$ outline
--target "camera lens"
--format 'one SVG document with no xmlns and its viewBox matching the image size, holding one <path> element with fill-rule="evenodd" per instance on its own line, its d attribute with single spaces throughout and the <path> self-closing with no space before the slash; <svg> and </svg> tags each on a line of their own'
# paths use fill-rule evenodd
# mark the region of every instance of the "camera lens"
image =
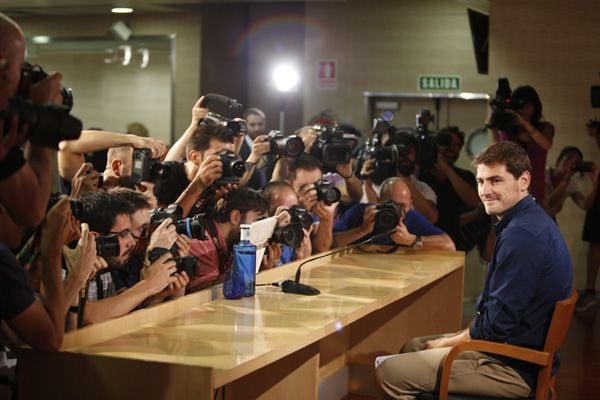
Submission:
<svg viewBox="0 0 600 400">
<path fill-rule="evenodd" d="M 192 218 L 186 218 L 175 222 L 176 232 L 179 234 L 183 234 L 193 239 L 202 240 L 206 240 L 205 233 L 205 229 L 204 222 L 201 217 L 202 216 L 197 215 Z"/>
<path fill-rule="evenodd" d="M 109 236 L 102 236 L 96 237 L 96 251 L 98 256 L 104 257 L 117 257 L 120 253 L 120 249 L 119 238 L 115 235 L 111 235 Z"/>
<path fill-rule="evenodd" d="M 292 223 L 282 227 L 277 227 L 274 231 L 272 235 L 271 239 L 278 243 L 284 244 L 289 247 L 295 248 L 299 246 L 303 238 L 303 233 L 302 226 L 298 223 Z"/>
<path fill-rule="evenodd" d="M 391 209 L 387 208 L 382 209 L 378 210 L 375 216 L 375 225 L 377 230 L 388 231 L 392 229 L 397 226 L 399 221 L 399 217 L 398 213 Z"/>
<path fill-rule="evenodd" d="M 70 200 L 70 206 L 72 214 L 73 217 L 79 220 L 81 220 L 85 219 L 85 207 L 83 203 L 81 201 L 77 200 Z"/>
</svg>

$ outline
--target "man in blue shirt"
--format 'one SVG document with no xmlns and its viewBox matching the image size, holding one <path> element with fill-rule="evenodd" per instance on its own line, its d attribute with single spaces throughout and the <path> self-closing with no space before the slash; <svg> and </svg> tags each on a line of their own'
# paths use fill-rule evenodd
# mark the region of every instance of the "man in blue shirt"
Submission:
<svg viewBox="0 0 600 400">
<path fill-rule="evenodd" d="M 401 245 L 415 248 L 422 248 L 455 250 L 454 244 L 446 233 L 432 224 L 421 214 L 413 208 L 411 191 L 403 177 L 393 177 L 385 180 L 381 186 L 381 200 L 394 202 L 406 214 L 399 221 L 393 233 L 375 241 L 376 244 L 393 245 Z M 358 203 L 349 208 L 340 218 L 334 226 L 334 246 L 339 247 L 355 243 L 359 243 L 385 231 L 376 225 L 375 220 L 378 210 L 375 204 Z"/>
<path fill-rule="evenodd" d="M 491 145 L 473 161 L 477 168 L 478 193 L 486 212 L 499 220 L 494 226 L 497 236 L 483 291 L 477 302 L 477 312 L 469 327 L 458 333 L 410 340 L 403 348 L 401 354 L 379 361 L 376 372 L 383 389 L 392 397 L 413 400 L 418 392 L 434 392 L 439 367 L 452 346 L 474 339 L 494 341 L 542 350 L 556 302 L 568 298 L 572 292 L 572 267 L 567 247 L 556 225 L 529 193 L 531 178 L 531 164 L 523 148 L 509 141 L 502 141 Z M 537 367 L 531 364 L 472 351 L 461 353 L 451 372 L 449 388 L 450 392 L 497 397 L 528 397 L 535 388 Z M 556 357 L 553 372 L 559 367 Z"/>
</svg>

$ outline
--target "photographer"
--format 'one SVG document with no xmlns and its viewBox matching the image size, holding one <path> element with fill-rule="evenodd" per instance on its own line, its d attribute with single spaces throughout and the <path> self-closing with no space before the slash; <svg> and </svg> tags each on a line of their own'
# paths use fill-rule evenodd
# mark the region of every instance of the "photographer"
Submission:
<svg viewBox="0 0 600 400">
<path fill-rule="evenodd" d="M 198 276 L 190 281 L 187 292 L 199 291 L 216 283 L 224 276 L 225 271 L 231 267 L 233 246 L 240 241 L 240 224 L 250 224 L 261 219 L 267 215 L 268 207 L 267 201 L 256 191 L 249 188 L 239 188 L 231 191 L 218 200 L 211 215 L 205 219 L 205 237 L 209 240 L 192 240 L 190 253 L 198 258 Z"/>
<path fill-rule="evenodd" d="M 298 203 L 304 206 L 313 216 L 313 226 L 311 236 L 311 240 L 313 253 L 318 253 L 329 250 L 333 242 L 333 224 L 338 202 L 334 202 L 330 204 L 324 200 L 319 198 L 317 189 L 315 183 L 319 182 L 323 176 L 322 167 L 318 160 L 309 155 L 303 155 L 289 161 L 288 168 L 288 176 L 285 181 L 291 185 L 298 195 Z"/>
<path fill-rule="evenodd" d="M 86 210 L 84 221 L 88 223 L 90 230 L 100 236 L 112 235 L 118 238 L 119 255 L 112 257 L 104 257 L 109 267 L 106 272 L 96 276 L 88 285 L 88 301 L 85 306 L 84 323 L 90 324 L 125 315 L 134 309 L 146 299 L 159 293 L 169 285 L 177 282 L 177 277 L 172 276 L 176 269 L 169 253 L 162 256 L 148 267 L 148 273 L 143 279 L 117 294 L 117 289 L 110 272 L 115 269 L 121 268 L 127 264 L 133 254 L 136 243 L 132 235 L 131 215 L 135 212 L 134 206 L 130 203 L 109 192 L 99 191 L 86 193 L 81 200 Z"/>
<path fill-rule="evenodd" d="M 44 217 L 52 183 L 52 161 L 53 153 L 51 149 L 27 142 L 24 153 L 20 147 L 30 127 L 26 124 L 20 126 L 19 118 L 15 115 L 10 119 L 0 118 L 1 128 L 7 133 L 2 139 L 1 151 L 5 156 L 0 161 L 0 202 L 15 221 L 30 227 L 37 226 Z M 6 111 L 10 99 L 16 97 L 21 80 L 21 68 L 25 61 L 26 47 L 23 33 L 16 23 L 3 14 L 0 14 L 0 111 Z M 30 99 L 37 104 L 51 103 L 58 104 L 62 102 L 60 81 L 63 77 L 57 73 L 53 73 L 35 84 L 29 84 L 26 90 Z M 26 202 L 22 201 L 23 197 L 30 200 Z"/>
<path fill-rule="evenodd" d="M 171 218 L 167 218 L 155 226 L 151 226 L 151 206 L 152 199 L 150 195 L 125 188 L 114 188 L 108 192 L 132 204 L 135 211 L 131 214 L 131 234 L 136 243 L 133 253 L 127 262 L 122 268 L 111 270 L 111 275 L 116 287 L 117 293 L 129 288 L 147 276 L 150 266 L 149 255 L 155 248 L 170 249 L 177 249 L 177 257 L 188 257 L 191 241 L 186 235 L 178 234 Z M 148 305 L 158 303 L 167 298 L 176 298 L 185 295 L 185 288 L 189 282 L 190 278 L 185 271 L 171 275 L 178 279 L 143 304 Z"/>
<path fill-rule="evenodd" d="M 508 140 L 518 143 L 525 149 L 532 164 L 532 180 L 530 191 L 539 204 L 544 204 L 545 190 L 545 173 L 547 153 L 552 146 L 555 130 L 553 125 L 546 121 L 542 121 L 542 105 L 539 95 L 531 85 L 518 87 L 510 94 L 510 87 L 503 89 L 499 88 L 498 92 L 509 92 L 505 94 L 497 95 L 494 104 L 507 102 L 509 106 L 496 107 L 487 122 L 487 126 L 491 127 L 494 141 Z M 501 96 L 508 97 L 508 101 Z"/>
<path fill-rule="evenodd" d="M 597 303 L 596 283 L 600 264 L 600 196 L 598 187 L 599 185 L 599 170 L 598 166 L 594 164 L 592 171 L 593 175 L 591 176 L 593 185 L 587 201 L 585 205 L 586 213 L 582 236 L 582 240 L 589 243 L 587 254 L 586 279 L 584 288 L 580 293 L 576 306 L 576 311 L 584 311 Z M 587 132 L 589 136 L 593 137 L 598 148 L 600 148 L 600 122 L 596 119 L 588 122 L 587 127 Z"/>
<path fill-rule="evenodd" d="M 288 183 L 283 181 L 272 181 L 265 185 L 261 192 L 262 196 L 266 199 L 269 205 L 269 216 L 277 215 L 278 211 L 287 210 L 298 204 L 298 197 L 292 186 Z M 294 248 L 284 244 L 281 245 L 281 255 L 278 262 L 274 263 L 277 266 L 288 263 L 294 260 L 298 260 L 312 255 L 312 247 L 310 238 L 310 234 L 312 230 L 312 225 L 307 229 L 302 227 L 303 236 L 298 246 Z"/>
<path fill-rule="evenodd" d="M 472 172 L 459 168 L 454 165 L 464 144 L 464 133 L 457 127 L 453 126 L 442 129 L 436 137 L 438 151 L 436 163 L 421 172 L 420 179 L 432 187 L 436 194 L 438 201 L 439 216 L 436 225 L 451 237 L 459 250 L 469 252 L 478 241 L 482 241 L 489 230 L 489 219 L 481 209 L 477 221 L 481 220 L 482 228 L 477 231 L 486 231 L 479 237 L 465 237 L 470 235 L 471 229 L 466 229 L 466 216 L 481 203 L 477 194 L 475 177 Z"/>
<path fill-rule="evenodd" d="M 436 223 L 439 216 L 437 208 L 437 196 L 430 186 L 417 178 L 416 173 L 418 166 L 417 162 L 419 147 L 417 140 L 412 134 L 398 134 L 385 143 L 386 146 L 395 145 L 402 150 L 402 155 L 400 153 L 397 165 L 396 176 L 406 178 L 406 184 L 409 185 L 412 194 L 415 209 L 428 219 L 431 223 Z M 361 171 L 361 175 L 363 178 L 365 195 L 360 202 L 376 202 L 380 195 L 380 186 L 372 180 L 375 172 L 376 160 L 371 159 L 364 162 Z"/>
<path fill-rule="evenodd" d="M 25 269 L 21 267 L 9 248 L 17 247 L 22 237 L 24 227 L 13 220 L 2 205 L 0 205 L 0 274 L 0 321 L 6 322 L 8 326 L 22 341 L 33 347 L 48 350 L 57 350 L 61 347 L 64 330 L 65 301 L 61 273 L 61 249 L 72 233 L 70 228 L 71 212 L 68 199 L 63 196 L 47 214 L 41 229 L 40 254 L 41 258 L 41 293 L 37 300 L 29 284 Z"/>
<path fill-rule="evenodd" d="M 398 221 L 391 234 L 374 243 L 378 244 L 407 246 L 416 249 L 424 248 L 431 249 L 442 249 L 454 251 L 455 247 L 450 237 L 441 230 L 433 225 L 417 211 L 413 207 L 411 192 L 404 178 L 394 177 L 385 180 L 381 186 L 381 201 L 392 201 L 398 209 Z M 365 203 L 357 203 L 348 210 L 336 224 L 334 230 L 334 242 L 336 247 L 344 246 L 366 240 L 375 235 L 387 231 L 376 225 L 376 216 L 378 209 L 376 205 Z"/>
<path fill-rule="evenodd" d="M 588 210 L 592 204 L 593 198 L 593 194 L 597 190 L 598 180 L 598 167 L 595 163 L 583 164 L 583 154 L 577 147 L 571 146 L 566 146 L 561 151 L 556 161 L 556 168 L 546 168 L 546 196 L 545 209 L 550 216 L 555 220 L 557 215 L 562 209 L 567 198 L 570 197 L 577 206 L 584 210 Z M 588 196 L 584 195 L 577 182 L 576 176 L 579 172 L 580 177 L 584 175 L 591 181 L 592 189 Z"/>
<path fill-rule="evenodd" d="M 61 191 L 66 194 L 71 194 L 71 182 L 85 160 L 85 153 L 108 149 L 107 164 L 103 174 L 103 187 L 119 186 L 119 180 L 129 180 L 131 176 L 132 164 L 132 148 L 147 148 L 151 150 L 153 158 L 161 158 L 166 154 L 167 150 L 165 143 L 161 140 L 141 137 L 135 135 L 93 130 L 84 130 L 77 140 L 60 141 L 59 146 L 58 163 Z M 128 182 L 125 186 L 132 186 Z"/>
<path fill-rule="evenodd" d="M 250 156 L 254 149 L 255 140 L 259 137 L 266 135 L 266 117 L 263 111 L 257 108 L 248 108 L 243 114 L 242 118 L 246 121 L 247 130 L 239 152 L 240 157 L 248 163 L 254 163 L 256 165 L 250 179 L 245 185 L 246 186 L 259 191 L 265 184 L 271 180 L 276 161 L 274 156 L 267 155 L 268 149 L 261 155 L 264 160 L 263 166 L 258 162 L 262 160 L 253 160 Z"/>
<path fill-rule="evenodd" d="M 186 146 L 187 158 L 186 162 L 176 161 L 168 161 L 164 163 L 170 166 L 170 175 L 155 183 L 154 192 L 160 208 L 176 202 L 183 208 L 183 217 L 194 215 L 202 208 L 196 205 L 202 197 L 204 192 L 222 175 L 223 165 L 217 153 L 225 149 L 231 150 L 233 146 L 232 137 L 227 138 L 226 132 L 227 128 L 221 125 L 216 126 L 200 123 L 190 136 Z M 206 200 L 206 195 L 202 200 Z"/>
</svg>

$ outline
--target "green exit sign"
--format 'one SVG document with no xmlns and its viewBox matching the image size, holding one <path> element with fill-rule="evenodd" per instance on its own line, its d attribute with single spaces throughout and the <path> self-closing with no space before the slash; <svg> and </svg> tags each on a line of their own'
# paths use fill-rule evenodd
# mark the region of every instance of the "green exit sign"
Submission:
<svg viewBox="0 0 600 400">
<path fill-rule="evenodd" d="M 460 76 L 452 75 L 418 75 L 418 89 L 421 91 L 460 91 Z"/>
</svg>

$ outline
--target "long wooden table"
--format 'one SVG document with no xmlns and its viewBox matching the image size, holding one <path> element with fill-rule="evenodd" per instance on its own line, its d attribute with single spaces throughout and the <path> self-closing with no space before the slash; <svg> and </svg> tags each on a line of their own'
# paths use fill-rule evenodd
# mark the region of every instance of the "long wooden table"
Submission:
<svg viewBox="0 0 600 400">
<path fill-rule="evenodd" d="M 66 334 L 62 351 L 54 353 L 23 349 L 19 362 L 20 398 L 101 399 L 212 399 L 216 396 L 228 399 L 290 399 L 339 398 L 348 393 L 373 393 L 376 389 L 373 367 L 374 358 L 379 355 L 395 353 L 408 338 L 420 335 L 460 330 L 462 308 L 464 253 L 457 252 L 401 250 L 392 254 L 373 254 L 356 251 L 331 256 L 303 267 L 302 281 L 321 289 L 321 295 L 310 297 L 283 293 L 275 286 L 259 286 L 254 297 L 232 300 L 222 298 L 220 286 L 148 309 Z M 262 284 L 294 277 L 298 262 L 258 274 L 257 283 Z"/>
</svg>

